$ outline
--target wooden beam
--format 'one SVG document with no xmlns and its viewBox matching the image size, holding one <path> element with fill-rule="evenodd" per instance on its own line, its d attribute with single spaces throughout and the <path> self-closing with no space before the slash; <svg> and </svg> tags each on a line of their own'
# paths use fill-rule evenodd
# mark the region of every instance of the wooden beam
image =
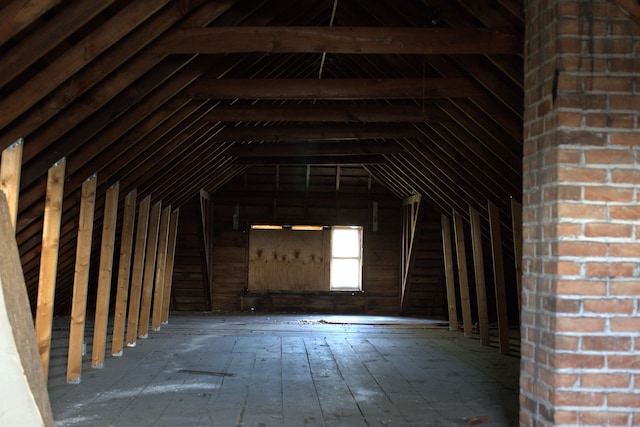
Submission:
<svg viewBox="0 0 640 427">
<path fill-rule="evenodd" d="M 356 155 L 352 156 L 320 156 L 312 157 L 308 156 L 286 157 L 268 157 L 240 158 L 235 161 L 236 164 L 245 165 L 305 165 L 309 164 L 314 165 L 359 165 L 382 164 L 387 162 L 383 156 L 379 155 Z"/>
<path fill-rule="evenodd" d="M 140 316 L 138 334 L 139 338 L 148 338 L 149 323 L 151 307 L 151 303 L 154 285 L 154 278 L 157 254 L 157 250 L 161 212 L 161 202 L 157 202 L 151 209 L 147 238 L 143 285 L 140 310 Z"/>
<path fill-rule="evenodd" d="M 638 0 L 613 0 L 613 2 L 633 19 L 636 23 L 640 23 L 640 3 L 638 3 Z"/>
<path fill-rule="evenodd" d="M 23 147 L 23 140 L 21 138 L 2 152 L 0 168 L 0 191 L 4 191 L 8 203 L 11 223 L 14 229 L 15 234 L 18 211 L 18 199 L 19 195 Z"/>
<path fill-rule="evenodd" d="M 475 83 L 465 78 L 353 79 L 230 79 L 203 78 L 198 80 L 185 90 L 186 95 L 194 99 L 350 99 L 419 99 L 442 98 L 463 98 L 481 96 L 486 94 Z"/>
<path fill-rule="evenodd" d="M 126 340 L 127 346 L 132 347 L 136 346 L 141 297 L 141 293 L 143 278 L 147 236 L 148 232 L 149 216 L 151 196 L 147 196 L 139 203 L 133 266 L 131 281 L 131 286 L 127 321 Z"/>
<path fill-rule="evenodd" d="M 47 180 L 43 230 L 41 247 L 40 268 L 35 325 L 35 329 L 45 381 L 47 381 L 49 364 L 54 302 L 57 270 L 64 183 L 66 160 L 64 157 L 49 169 Z"/>
<path fill-rule="evenodd" d="M 3 24 L 0 28 L 0 45 L 3 44 L 22 30 L 50 9 L 60 3 L 60 0 L 15 0 L 4 7 L 0 12 L 0 20 Z"/>
<path fill-rule="evenodd" d="M 36 340 L 33 320 L 18 248 L 14 235 L 13 227 L 10 221 L 10 210 L 3 192 L 0 192 L 0 245 L 0 291 L 1 295 L 0 310 L 6 310 L 4 314 L 10 326 L 10 331 L 5 338 L 11 340 L 15 343 L 16 351 L 15 359 L 8 357 L 6 347 L 3 346 L 2 364 L 5 369 L 12 359 L 19 363 L 19 368 L 9 370 L 14 372 L 27 384 L 30 391 L 28 399 L 36 405 L 42 419 L 32 424 L 51 427 L 55 425 L 52 414 L 46 380 L 43 375 L 39 352 Z M 30 423 L 18 412 L 16 422 L 8 421 L 3 416 L 3 421 L 8 424 L 23 425 Z M 3 374 L 4 387 L 14 392 L 16 385 Z"/>
<path fill-rule="evenodd" d="M 112 342 L 111 351 L 113 356 L 122 356 L 125 327 L 127 303 L 128 298 L 132 256 L 137 190 L 133 189 L 125 198 L 120 245 L 120 255 L 118 267 L 118 274 L 115 306 L 114 311 L 114 323 L 112 335 Z"/>
<path fill-rule="evenodd" d="M 92 353 L 92 361 L 91 363 L 93 368 L 102 368 L 104 363 L 109 312 L 109 302 L 110 298 L 116 229 L 118 207 L 119 191 L 119 182 L 110 187 L 106 192 L 104 210 L 101 249 L 99 265 L 97 297 L 96 304 Z"/>
<path fill-rule="evenodd" d="M 458 279 L 460 291 L 461 306 L 463 319 L 463 329 L 465 337 L 473 337 L 473 322 L 471 312 L 471 305 L 468 278 L 468 274 L 463 220 L 460 214 L 454 211 L 453 215 L 454 223 L 454 231 L 456 246 L 456 250 L 458 273 Z"/>
<path fill-rule="evenodd" d="M 80 41 L 55 59 L 47 68 L 31 78 L 16 91 L 9 95 L 0 102 L 0 128 L 5 127 L 20 115 L 50 93 L 61 84 L 99 55 L 128 34 L 139 24 L 165 5 L 170 0 L 158 0 L 153 2 L 132 2 L 125 7 L 115 16 L 110 19 L 108 25 L 104 25 L 87 35 Z"/>
<path fill-rule="evenodd" d="M 86 179 L 82 186 L 81 200 L 77 241 L 75 271 L 72 302 L 66 379 L 68 383 L 79 383 L 81 378 L 82 360 L 83 351 L 88 288 L 94 219 L 97 174 Z"/>
<path fill-rule="evenodd" d="M 403 124 L 327 124 L 321 125 L 279 126 L 249 127 L 227 127 L 210 138 L 210 142 L 261 141 L 297 142 L 304 141 L 339 140 L 350 140 L 416 137 L 422 135 L 414 126 Z"/>
<path fill-rule="evenodd" d="M 451 231 L 450 220 L 444 215 L 441 216 L 442 235 L 444 262 L 446 286 L 449 323 L 449 328 L 452 332 L 457 330 L 457 311 L 455 285 L 451 237 Z"/>
<path fill-rule="evenodd" d="M 493 259 L 495 290 L 496 304 L 497 310 L 500 352 L 507 355 L 510 351 L 509 336 L 509 328 L 506 289 L 504 274 L 504 266 L 502 250 L 502 244 L 500 218 L 500 214 L 499 210 L 493 203 L 489 202 L 488 207 L 491 237 L 491 242 Z"/>
<path fill-rule="evenodd" d="M 390 27 L 294 27 L 265 26 L 257 27 L 241 26 L 243 27 L 217 27 L 185 29 L 175 30 L 153 48 L 157 53 L 186 54 L 201 54 L 253 52 L 292 53 L 325 53 L 378 54 L 521 54 L 523 50 L 523 38 L 521 32 L 515 29 L 503 30 L 472 28 L 420 28 Z"/>
<path fill-rule="evenodd" d="M 404 105 L 338 104 L 282 104 L 274 105 L 270 104 L 244 105 L 218 105 L 205 116 L 207 120 L 227 122 L 242 121 L 263 121 L 322 122 L 360 122 L 364 123 L 373 122 L 407 123 L 414 122 L 441 122 L 448 119 L 438 107 L 429 105 L 424 108 L 419 106 Z"/>
<path fill-rule="evenodd" d="M 166 289 L 164 284 L 168 243 L 170 216 L 171 218 L 171 206 L 168 206 L 162 210 L 158 242 L 157 259 L 155 270 L 155 280 L 152 315 L 152 330 L 160 330 L 162 310 L 162 306 L 164 299 L 163 291 Z"/>
<path fill-rule="evenodd" d="M 521 310 L 521 301 L 522 279 L 522 206 L 515 198 L 511 198 L 512 224 L 515 265 L 516 285 L 519 313 Z"/>
<path fill-rule="evenodd" d="M 478 211 L 470 206 L 470 219 L 473 254 L 477 305 L 479 326 L 481 343 L 484 345 L 490 345 L 489 322 L 486 289 L 483 251 L 482 242 L 482 234 L 480 222 L 480 217 Z"/>
<path fill-rule="evenodd" d="M 303 156 L 343 156 L 377 154 L 386 154 L 403 152 L 403 148 L 395 142 L 368 141 L 357 140 L 353 141 L 331 141 L 316 143 L 310 143 L 309 141 L 291 142 L 265 143 L 237 144 L 226 150 L 224 154 L 229 156 L 244 157 L 273 157 L 302 155 Z"/>
<path fill-rule="evenodd" d="M 173 275 L 177 237 L 179 214 L 179 209 L 172 211 L 169 228 L 169 234 L 167 252 L 167 262 L 165 272 L 163 298 L 161 322 L 165 324 L 168 323 L 169 309 Z"/>
</svg>

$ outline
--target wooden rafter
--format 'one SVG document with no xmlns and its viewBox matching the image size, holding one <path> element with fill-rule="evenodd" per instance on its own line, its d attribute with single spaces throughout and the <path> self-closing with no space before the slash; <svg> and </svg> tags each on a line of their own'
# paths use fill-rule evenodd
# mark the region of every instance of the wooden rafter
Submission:
<svg viewBox="0 0 640 427">
<path fill-rule="evenodd" d="M 404 28 L 380 27 L 244 27 L 218 27 L 176 30 L 154 49 L 160 53 L 198 53 L 205 54 L 241 52 L 317 53 L 394 54 L 517 54 L 522 52 L 523 44 L 521 35 L 516 30 L 493 30 L 477 28 Z"/>
<path fill-rule="evenodd" d="M 314 165 L 360 165 L 383 164 L 388 161 L 382 155 L 354 155 L 352 156 L 316 156 L 318 157 L 306 156 L 276 157 L 248 157 L 236 159 L 236 163 L 242 165 L 305 165 L 309 164 Z"/>
<path fill-rule="evenodd" d="M 305 141 L 295 142 L 284 142 L 264 144 L 249 144 L 235 145 L 226 151 L 224 155 L 243 157 L 272 157 L 302 155 L 303 156 L 348 156 L 372 154 L 386 154 L 403 152 L 403 148 L 395 142 L 381 142 L 362 140 L 345 142 L 332 142 L 310 143 Z"/>
<path fill-rule="evenodd" d="M 414 127 L 404 124 L 329 124 L 327 125 L 270 126 L 258 127 L 228 127 L 211 137 L 211 142 L 254 141 L 308 141 L 331 140 L 350 140 L 373 139 L 416 137 L 421 134 Z"/>
</svg>

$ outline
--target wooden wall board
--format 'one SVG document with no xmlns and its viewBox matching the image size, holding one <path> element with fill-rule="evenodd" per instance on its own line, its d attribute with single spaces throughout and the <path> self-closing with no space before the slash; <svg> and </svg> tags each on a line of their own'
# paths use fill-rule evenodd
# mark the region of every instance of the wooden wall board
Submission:
<svg viewBox="0 0 640 427">
<path fill-rule="evenodd" d="M 79 383 L 81 376 L 82 358 L 84 338 L 87 300 L 92 243 L 94 224 L 95 199 L 96 195 L 97 175 L 93 175 L 82 184 L 82 195 L 79 220 L 73 293 L 71 315 L 66 379 L 68 383 Z"/>
<path fill-rule="evenodd" d="M 152 321 L 152 329 L 156 331 L 160 329 L 162 313 L 162 306 L 164 298 L 165 283 L 164 285 L 166 265 L 169 231 L 169 227 L 171 216 L 171 206 L 167 206 L 162 212 L 161 216 L 158 243 L 155 277 L 153 301 L 151 321 Z"/>
<path fill-rule="evenodd" d="M 510 353 L 508 311 L 505 279 L 504 274 L 504 263 L 502 249 L 502 243 L 500 217 L 500 212 L 496 205 L 489 202 L 488 207 L 491 235 L 491 241 L 493 260 L 496 304 L 498 320 L 499 343 L 501 353 L 506 354 Z"/>
<path fill-rule="evenodd" d="M 93 341 L 91 363 L 93 368 L 102 368 L 104 364 L 104 360 L 106 345 L 111 289 L 115 245 L 119 192 L 120 187 L 119 182 L 110 187 L 106 192 L 104 209 L 102 235 L 98 277 L 98 284 L 95 315 Z"/>
<path fill-rule="evenodd" d="M 478 211 L 472 207 L 470 207 L 471 232 L 473 252 L 477 308 L 480 337 L 482 345 L 490 345 L 489 318 L 488 313 L 487 296 L 482 239 L 482 234 L 480 224 L 480 216 Z"/>
<path fill-rule="evenodd" d="M 151 209 L 149 217 L 149 224 L 147 237 L 143 283 L 142 290 L 138 330 L 138 338 L 147 338 L 148 334 L 151 306 L 154 284 L 154 280 L 159 232 L 161 212 L 162 207 L 161 202 L 157 202 Z"/>
<path fill-rule="evenodd" d="M 442 225 L 442 238 L 445 272 L 448 305 L 449 325 L 450 330 L 454 331 L 457 330 L 457 307 L 455 287 L 454 272 L 452 249 L 451 227 L 449 218 L 444 215 L 441 216 Z"/>
<path fill-rule="evenodd" d="M 48 377 L 52 324 L 57 271 L 63 196 L 66 159 L 61 159 L 48 170 L 47 184 L 42 241 L 42 245 L 35 324 L 35 328 L 44 376 Z"/>
<path fill-rule="evenodd" d="M 161 323 L 168 323 L 170 300 L 172 285 L 172 280 L 174 268 L 175 258 L 176 243 L 178 239 L 178 233 L 179 209 L 175 209 L 171 214 L 169 228 L 166 265 L 165 271 L 164 284 L 163 298 L 161 316 Z"/>
<path fill-rule="evenodd" d="M 0 237 L 0 266 L 0 290 L 3 294 L 7 316 L 11 327 L 13 336 L 24 377 L 29 386 L 36 404 L 46 427 L 54 427 L 54 422 L 47 389 L 47 381 L 44 375 L 29 302 L 17 245 L 13 236 L 15 231 L 10 220 L 11 212 L 4 193 L 0 191 Z"/>
<path fill-rule="evenodd" d="M 463 219 L 458 213 L 454 212 L 454 231 L 456 247 L 456 252 L 458 272 L 458 280 L 460 292 L 460 301 L 462 310 L 463 322 L 463 329 L 465 337 L 473 337 L 473 321 L 471 311 L 471 300 L 470 296 L 468 275 L 466 251 L 464 228 Z"/>
</svg>

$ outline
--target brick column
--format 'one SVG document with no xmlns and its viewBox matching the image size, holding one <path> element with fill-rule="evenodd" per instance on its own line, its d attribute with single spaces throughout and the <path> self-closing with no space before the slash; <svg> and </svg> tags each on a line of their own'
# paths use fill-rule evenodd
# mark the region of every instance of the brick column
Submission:
<svg viewBox="0 0 640 427">
<path fill-rule="evenodd" d="M 640 30 L 640 26 L 611 0 L 525 0 L 527 29 L 525 49 L 525 93 L 523 183 L 523 261 L 521 399 L 520 421 L 523 426 L 569 426 L 640 425 Z"/>
</svg>

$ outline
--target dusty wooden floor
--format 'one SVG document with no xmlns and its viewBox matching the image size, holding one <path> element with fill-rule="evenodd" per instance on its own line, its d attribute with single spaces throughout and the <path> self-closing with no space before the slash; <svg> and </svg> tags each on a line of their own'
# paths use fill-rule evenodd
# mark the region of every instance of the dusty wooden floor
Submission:
<svg viewBox="0 0 640 427">
<path fill-rule="evenodd" d="M 65 384 L 66 360 L 65 320 L 60 320 L 55 329 L 49 381 L 49 390 L 57 426 L 417 426 L 462 426 L 466 425 L 507 426 L 517 425 L 519 361 L 517 357 L 500 355 L 496 347 L 482 347 L 477 339 L 466 339 L 432 322 L 416 319 L 306 315 L 233 316 L 173 315 L 169 323 L 133 348 L 126 348 L 123 357 L 107 357 L 104 369 L 90 369 L 90 355 L 85 356 L 81 384 Z"/>
</svg>

